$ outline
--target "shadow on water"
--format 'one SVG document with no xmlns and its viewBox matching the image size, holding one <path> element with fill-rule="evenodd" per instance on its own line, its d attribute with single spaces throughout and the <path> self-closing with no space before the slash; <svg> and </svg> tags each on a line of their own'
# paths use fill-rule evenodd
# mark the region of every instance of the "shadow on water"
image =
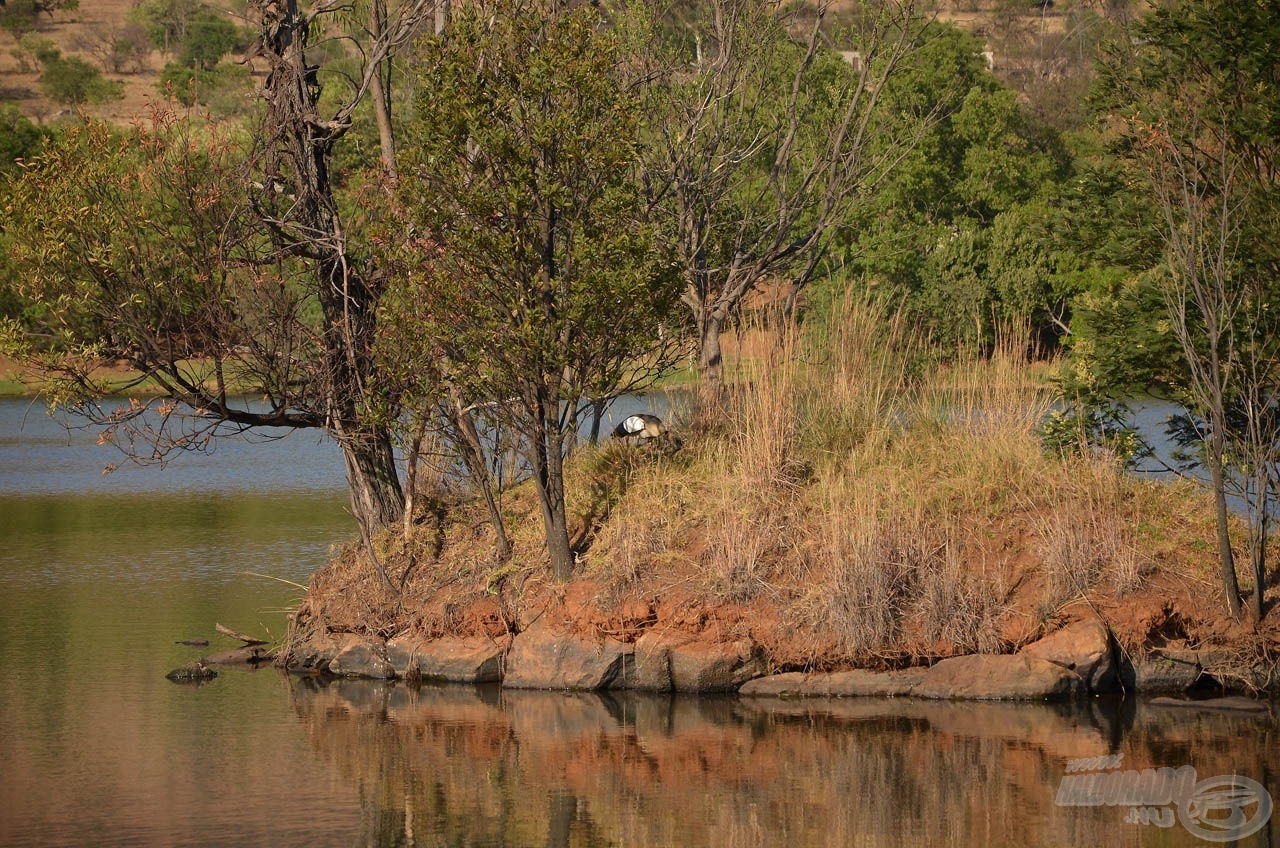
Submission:
<svg viewBox="0 0 1280 848">
<path fill-rule="evenodd" d="M 381 845 L 898 845 L 934 842 L 951 845 L 1205 844 L 1183 829 L 1128 824 L 1123 806 L 1058 806 L 1057 790 L 1072 760 L 1119 753 L 1122 769 L 1193 765 L 1201 778 L 1236 773 L 1253 776 L 1275 793 L 1276 720 L 1272 717 L 1180 712 L 1129 699 L 1065 704 L 950 703 L 873 699 L 815 702 L 606 693 L 556 693 L 293 679 L 292 705 L 318 755 L 362 788 L 362 844 Z M 1276 845 L 1275 821 L 1239 845 Z"/>
</svg>

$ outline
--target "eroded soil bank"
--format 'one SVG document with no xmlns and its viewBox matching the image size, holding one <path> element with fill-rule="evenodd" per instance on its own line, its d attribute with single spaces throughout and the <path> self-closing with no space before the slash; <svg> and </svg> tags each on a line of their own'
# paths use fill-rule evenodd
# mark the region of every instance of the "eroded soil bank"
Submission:
<svg viewBox="0 0 1280 848">
<path fill-rule="evenodd" d="M 532 689 L 727 692 L 773 697 L 892 695 L 937 699 L 1044 699 L 1106 692 L 1193 693 L 1277 691 L 1280 632 L 1272 616 L 1260 626 L 1219 612 L 1212 586 L 1193 570 L 1153 569 L 1140 588 L 1114 594 L 1099 590 L 1084 593 L 1047 611 L 1034 564 L 1011 587 L 989 624 L 996 637 L 979 650 L 938 637 L 928 641 L 900 626 L 895 640 L 857 657 L 837 634 L 797 615 L 794 598 L 807 596 L 808 587 L 778 584 L 744 599 L 699 586 L 696 569 L 654 571 L 653 577 L 619 582 L 598 571 L 561 585 L 550 580 L 542 563 L 490 567 L 477 544 L 470 570 L 455 556 L 426 564 L 393 555 L 385 559 L 400 595 L 390 592 L 357 549 L 345 551 L 313 579 L 278 662 L 296 672 L 372 678 L 473 683 L 500 682 L 507 687 Z"/>
<path fill-rule="evenodd" d="M 1042 434 L 1053 396 L 1019 355 L 960 360 L 912 373 L 907 356 L 884 350 L 884 315 L 853 311 L 830 333 L 791 351 L 783 341 L 749 360 L 760 366 L 732 388 L 720 420 L 685 436 L 680 450 L 611 443 L 575 451 L 565 472 L 574 580 L 557 584 L 549 574 L 537 496 L 528 484 L 501 491 L 499 506 L 515 552 L 498 562 L 487 512 L 441 475 L 419 500 L 412 523 L 340 552 L 312 579 L 280 659 L 295 670 L 375 677 L 501 681 L 508 687 L 904 695 L 935 698 L 1043 698 L 1102 691 L 1183 692 L 1197 687 L 1255 692 L 1276 689 L 1280 651 L 1280 586 L 1269 570 L 1263 621 L 1231 617 L 1218 578 L 1212 503 L 1193 482 L 1159 482 L 1129 474 L 1111 451 L 1045 445 Z M 1238 525 L 1231 530 L 1245 584 L 1246 532 Z M 870 674 L 757 681 L 781 674 L 824 675 L 858 670 Z"/>
</svg>

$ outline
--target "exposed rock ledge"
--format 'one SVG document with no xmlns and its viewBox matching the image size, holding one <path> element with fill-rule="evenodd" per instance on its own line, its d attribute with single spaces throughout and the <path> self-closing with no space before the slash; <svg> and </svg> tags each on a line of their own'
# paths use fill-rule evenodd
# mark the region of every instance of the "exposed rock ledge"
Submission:
<svg viewBox="0 0 1280 848">
<path fill-rule="evenodd" d="M 710 644 L 679 633 L 647 633 L 633 643 L 559 632 L 545 623 L 537 622 L 512 639 L 462 638 L 429 639 L 406 633 L 388 640 L 368 635 L 316 633 L 296 645 L 284 656 L 284 664 L 290 671 L 332 674 L 353 677 L 471 683 L 498 682 L 510 688 L 582 690 L 625 689 L 708 693 L 734 691 L 746 681 L 762 676 L 767 668 L 762 651 L 749 640 Z"/>
<path fill-rule="evenodd" d="M 751 639 L 711 640 L 674 630 L 648 629 L 632 642 L 560 631 L 540 618 L 514 637 L 427 638 L 410 632 L 385 640 L 375 636 L 317 631 L 291 647 L 280 660 L 290 671 L 354 677 L 468 683 L 498 682 L 509 688 L 576 690 L 630 689 L 660 692 L 714 693 L 736 691 L 746 696 L 805 697 L 905 696 L 928 699 L 1023 700 L 1057 699 L 1120 690 L 1162 693 L 1181 693 L 1205 681 L 1205 665 L 1195 659 L 1155 652 L 1137 659 L 1121 658 L 1110 630 L 1098 620 L 1073 623 L 1010 655 L 974 655 L 943 659 L 930 667 L 885 671 L 850 670 L 827 673 L 792 672 L 769 675 L 768 656 Z"/>
</svg>

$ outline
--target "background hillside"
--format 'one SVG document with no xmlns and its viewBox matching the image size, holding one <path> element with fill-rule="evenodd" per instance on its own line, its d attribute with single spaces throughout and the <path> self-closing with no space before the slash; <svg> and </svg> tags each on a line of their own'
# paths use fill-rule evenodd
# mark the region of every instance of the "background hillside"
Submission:
<svg viewBox="0 0 1280 848">
<path fill-rule="evenodd" d="M 963 0 L 941 6 L 937 18 L 951 22 L 981 38 L 994 73 L 1023 94 L 1025 104 L 1038 118 L 1059 129 L 1073 128 L 1081 121 L 1083 98 L 1102 18 L 1124 15 L 1125 3 L 1097 7 L 1087 2 L 1049 4 L 1043 7 L 1021 0 Z M 129 35 L 130 13 L 139 0 L 83 0 L 77 9 L 38 15 L 33 33 L 24 40 L 11 32 L 0 32 L 0 103 L 16 104 L 26 116 L 41 124 L 70 113 L 70 108 L 49 98 L 40 87 L 40 66 L 30 50 L 31 36 L 46 39 L 65 56 L 80 58 L 102 71 L 104 78 L 120 84 L 123 97 L 104 104 L 84 104 L 78 108 L 91 116 L 126 123 L 145 112 L 148 102 L 160 96 L 162 70 L 175 56 L 150 47 L 137 59 L 119 68 L 109 57 L 110 45 Z M 214 8 L 238 25 L 244 25 L 243 14 L 224 2 L 202 5 Z M 241 66 L 243 55 L 231 54 L 222 63 L 246 68 L 253 77 L 257 71 L 251 63 Z M 844 1 L 834 6 L 837 19 L 851 5 Z M 246 99 L 252 89 L 246 87 L 235 99 Z"/>
<path fill-rule="evenodd" d="M 0 33 L 0 103 L 16 104 L 26 116 L 39 123 L 48 123 L 71 112 L 71 107 L 53 100 L 41 89 L 41 66 L 31 46 L 44 38 L 65 57 L 79 58 L 100 71 L 105 79 L 119 84 L 120 97 L 101 104 L 85 103 L 78 107 L 87 115 L 125 124 L 145 112 L 148 103 L 162 96 L 159 86 L 165 66 L 178 58 L 176 44 L 168 53 L 144 43 L 140 52 L 113 61 L 110 54 L 125 40 L 146 38 L 138 25 L 130 21 L 130 14 L 138 0 L 82 0 L 78 8 L 36 16 L 34 30 L 22 35 L 10 31 Z M 237 26 L 244 25 L 243 15 L 230 10 L 225 3 L 203 4 L 187 3 L 188 8 L 205 7 Z M 248 65 L 240 66 L 241 55 L 232 53 L 222 63 L 245 68 L 252 76 L 254 69 Z M 244 86 L 238 97 L 247 104 L 251 88 Z M 154 6 L 162 9 L 165 5 L 162 0 Z M 183 4 L 166 4 L 174 9 Z"/>
</svg>

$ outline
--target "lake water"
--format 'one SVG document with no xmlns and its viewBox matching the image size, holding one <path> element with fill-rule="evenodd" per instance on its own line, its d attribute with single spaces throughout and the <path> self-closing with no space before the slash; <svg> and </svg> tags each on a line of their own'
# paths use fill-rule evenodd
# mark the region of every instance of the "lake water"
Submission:
<svg viewBox="0 0 1280 848">
<path fill-rule="evenodd" d="M 346 510 L 341 458 L 332 446 L 305 434 L 265 444 L 228 441 L 212 456 L 185 456 L 163 469 L 124 468 L 105 477 L 100 470 L 118 457 L 87 433 L 69 434 L 24 401 L 0 401 L 0 846 L 489 846 L 1086 845 L 1205 845 L 1181 821 L 1142 825 L 1129 807 L 1057 804 L 1069 764 L 1080 758 L 1121 753 L 1117 770 L 1191 766 L 1200 780 L 1240 773 L 1280 799 L 1280 731 L 1274 718 L 1171 711 L 1139 701 L 1096 701 L 1070 706 L 923 703 L 905 699 L 818 703 L 515 692 L 469 687 L 442 688 L 291 678 L 271 669 L 226 672 L 203 686 L 172 684 L 162 675 L 202 652 L 174 642 L 199 637 L 230 647 L 213 624 L 278 637 L 307 577 L 355 530 Z M 1280 845 L 1277 816 L 1238 845 Z"/>
</svg>

